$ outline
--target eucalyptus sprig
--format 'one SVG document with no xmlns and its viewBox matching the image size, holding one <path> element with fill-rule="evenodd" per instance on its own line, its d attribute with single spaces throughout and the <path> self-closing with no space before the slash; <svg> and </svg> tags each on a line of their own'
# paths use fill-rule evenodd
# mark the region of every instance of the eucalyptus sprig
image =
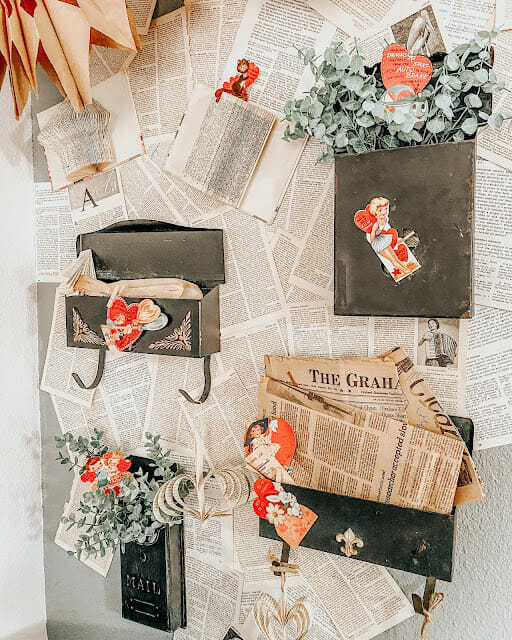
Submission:
<svg viewBox="0 0 512 640">
<path fill-rule="evenodd" d="M 162 525 L 154 519 L 152 505 L 156 493 L 162 484 L 182 472 L 180 466 L 173 462 L 169 451 L 164 451 L 159 441 L 160 437 L 146 433 L 144 445 L 148 456 L 152 461 L 153 475 L 152 479 L 140 469 L 123 477 L 120 483 L 119 497 L 112 491 L 85 491 L 77 511 L 72 511 L 60 521 L 69 529 L 76 527 L 81 531 L 75 544 L 75 551 L 67 552 L 81 560 L 90 557 L 103 557 L 109 549 L 113 550 L 120 544 L 123 551 L 127 543 L 132 542 L 151 544 L 157 539 L 158 531 Z M 61 464 L 68 465 L 71 470 L 76 469 L 82 474 L 85 470 L 87 461 L 91 458 L 104 456 L 110 449 L 102 443 L 103 431 L 94 428 L 94 435 L 90 440 L 82 436 L 75 438 L 70 432 L 55 438 Z M 170 525 L 181 522 L 181 518 L 170 519 Z M 70 453 L 65 456 L 61 450 L 67 446 Z"/>
<path fill-rule="evenodd" d="M 456 142 L 473 137 L 480 126 L 498 129 L 512 116 L 500 113 L 488 113 L 493 93 L 506 89 L 492 67 L 492 45 L 498 30 L 479 31 L 469 42 L 458 46 L 437 65 L 428 84 L 421 92 L 421 98 L 427 100 L 428 110 L 423 121 L 419 122 L 413 114 L 397 109 L 393 113 L 386 112 L 381 98 L 386 91 L 377 66 L 370 68 L 364 67 L 364 58 L 356 47 L 352 54 L 348 54 L 341 43 L 327 48 L 320 62 L 313 49 L 299 51 L 299 59 L 314 73 L 315 83 L 303 99 L 287 101 L 284 107 L 285 119 L 294 124 L 286 126 L 285 140 L 295 140 L 309 135 L 325 143 L 327 149 L 317 157 L 319 161 L 331 161 L 336 153 L 361 153 L 374 150 L 444 142 Z"/>
</svg>

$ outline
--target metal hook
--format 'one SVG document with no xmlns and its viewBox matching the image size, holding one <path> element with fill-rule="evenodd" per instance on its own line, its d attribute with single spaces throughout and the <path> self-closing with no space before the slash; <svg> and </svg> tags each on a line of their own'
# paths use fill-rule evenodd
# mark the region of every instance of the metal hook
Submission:
<svg viewBox="0 0 512 640">
<path fill-rule="evenodd" d="M 99 354 L 97 372 L 95 377 L 93 381 L 89 386 L 85 385 L 80 377 L 77 373 L 72 373 L 73 378 L 79 387 L 86 390 L 95 389 L 101 381 L 104 371 L 105 362 L 106 354 L 106 350 L 102 349 L 99 350 Z"/>
<path fill-rule="evenodd" d="M 209 396 L 211 388 L 211 371 L 210 364 L 211 356 L 209 355 L 204 357 L 204 386 L 202 394 L 198 400 L 194 400 L 185 390 L 179 389 L 180 394 L 189 402 L 193 404 L 201 404 L 205 402 Z"/>
</svg>

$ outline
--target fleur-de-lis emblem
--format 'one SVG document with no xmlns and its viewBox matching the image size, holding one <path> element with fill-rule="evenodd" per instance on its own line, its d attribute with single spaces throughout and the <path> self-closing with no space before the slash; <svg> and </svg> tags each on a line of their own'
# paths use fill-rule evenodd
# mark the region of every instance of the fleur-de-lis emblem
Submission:
<svg viewBox="0 0 512 640">
<path fill-rule="evenodd" d="M 338 543 L 343 542 L 345 544 L 340 547 L 340 551 L 347 557 L 355 556 L 359 553 L 355 547 L 363 548 L 364 544 L 363 540 L 356 536 L 350 527 L 343 534 L 339 532 L 336 536 L 336 540 Z"/>
</svg>

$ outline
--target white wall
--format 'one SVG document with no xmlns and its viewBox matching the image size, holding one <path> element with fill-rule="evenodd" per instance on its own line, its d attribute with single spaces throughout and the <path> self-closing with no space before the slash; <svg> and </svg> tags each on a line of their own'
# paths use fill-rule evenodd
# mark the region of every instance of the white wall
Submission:
<svg viewBox="0 0 512 640">
<path fill-rule="evenodd" d="M 0 94 L 0 322 L 0 428 L 2 451 L 0 489 L 0 639 L 5 640 L 41 640 L 46 638 L 42 538 L 41 481 L 40 476 L 40 443 L 37 360 L 34 225 L 32 203 L 32 172 L 30 107 L 19 123 L 14 118 L 8 77 Z"/>
</svg>

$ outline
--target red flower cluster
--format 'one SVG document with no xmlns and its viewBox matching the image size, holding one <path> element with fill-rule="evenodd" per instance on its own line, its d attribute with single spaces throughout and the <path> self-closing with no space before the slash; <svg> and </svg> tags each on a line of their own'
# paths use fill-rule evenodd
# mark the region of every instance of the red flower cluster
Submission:
<svg viewBox="0 0 512 640">
<path fill-rule="evenodd" d="M 99 488 L 104 488 L 105 494 L 110 494 L 111 488 L 118 497 L 120 492 L 119 484 L 124 476 L 130 475 L 127 470 L 131 467 L 131 461 L 124 459 L 119 451 L 113 451 L 107 453 L 100 457 L 93 457 L 88 460 L 85 466 L 85 471 L 81 476 L 81 482 L 91 482 L 91 491 L 95 491 Z"/>
</svg>

